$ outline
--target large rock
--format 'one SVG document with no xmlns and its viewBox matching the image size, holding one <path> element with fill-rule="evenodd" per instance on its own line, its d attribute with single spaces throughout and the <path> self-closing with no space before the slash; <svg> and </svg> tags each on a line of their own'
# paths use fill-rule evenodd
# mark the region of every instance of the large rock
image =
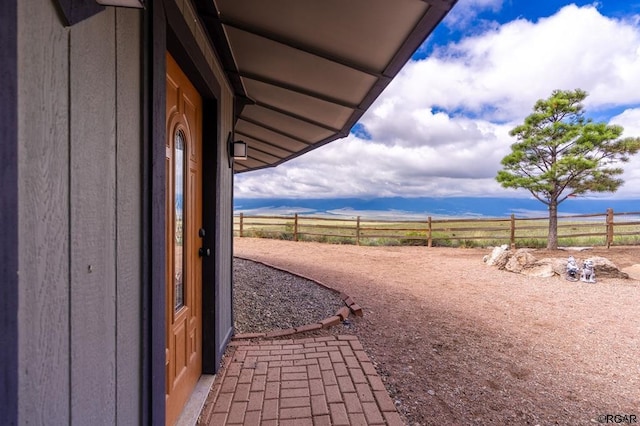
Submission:
<svg viewBox="0 0 640 426">
<path fill-rule="evenodd" d="M 622 269 L 622 272 L 627 273 L 630 278 L 636 280 L 640 281 L 640 264 L 635 264 L 628 267 Z"/>
<path fill-rule="evenodd" d="M 537 260 L 535 256 L 531 252 L 531 250 L 527 249 L 518 249 L 512 254 L 506 263 L 504 269 L 505 269 L 511 272 L 520 273 L 525 269 L 529 267 L 534 264 Z"/>
<path fill-rule="evenodd" d="M 485 256 L 484 261 L 489 266 L 496 266 L 500 269 L 504 269 L 505 266 L 509 259 L 510 254 L 509 249 L 507 245 L 502 245 L 493 249 L 491 255 Z"/>
<path fill-rule="evenodd" d="M 559 259 L 538 259 L 533 255 L 534 249 L 523 248 L 525 249 L 519 249 L 509 255 L 509 258 L 504 267 L 508 271 L 534 277 L 551 277 L 555 275 L 564 273 L 566 263 Z"/>
<path fill-rule="evenodd" d="M 540 263 L 549 264 L 556 275 L 564 276 L 566 274 L 567 266 L 567 258 L 544 258 L 537 261 Z"/>
<path fill-rule="evenodd" d="M 521 274 L 532 277 L 536 277 L 545 278 L 552 277 L 556 275 L 551 264 L 538 261 L 530 265 L 526 265 L 526 267 L 522 269 Z"/>
<path fill-rule="evenodd" d="M 606 258 L 597 256 L 587 258 L 592 261 L 594 265 L 595 275 L 596 279 L 603 277 L 612 278 L 620 278 L 627 279 L 630 277 L 627 273 L 620 271 L 618 267 L 612 262 Z"/>
</svg>

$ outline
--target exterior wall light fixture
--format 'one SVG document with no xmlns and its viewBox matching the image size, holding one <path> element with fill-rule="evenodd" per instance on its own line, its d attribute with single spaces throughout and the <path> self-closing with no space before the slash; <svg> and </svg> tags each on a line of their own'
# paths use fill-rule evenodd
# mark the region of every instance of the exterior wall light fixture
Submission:
<svg viewBox="0 0 640 426">
<path fill-rule="evenodd" d="M 229 161 L 229 167 L 231 167 L 234 160 L 247 160 L 248 156 L 248 148 L 247 144 L 243 141 L 234 141 L 233 138 L 232 133 L 229 133 L 227 142 L 227 146 Z"/>
<path fill-rule="evenodd" d="M 233 156 L 235 160 L 247 160 L 248 156 L 248 148 L 247 144 L 243 141 L 234 141 L 233 144 Z"/>
</svg>

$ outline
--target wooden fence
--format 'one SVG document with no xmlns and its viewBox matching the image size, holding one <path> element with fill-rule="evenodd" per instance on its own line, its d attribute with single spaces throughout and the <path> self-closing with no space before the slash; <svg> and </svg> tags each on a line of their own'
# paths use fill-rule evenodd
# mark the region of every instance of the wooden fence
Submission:
<svg viewBox="0 0 640 426">
<path fill-rule="evenodd" d="M 456 219 L 435 219 L 428 217 L 424 220 L 386 220 L 364 219 L 359 216 L 352 218 L 330 218 L 296 214 L 292 216 L 247 216 L 241 213 L 234 216 L 234 235 L 242 237 L 249 236 L 278 238 L 298 241 L 302 239 L 320 241 L 357 244 L 365 243 L 414 245 L 463 246 L 508 244 L 513 247 L 539 245 L 541 240 L 547 241 L 548 217 L 518 218 L 512 214 L 509 218 Z M 572 243 L 580 241 L 593 245 L 604 245 L 608 247 L 615 243 L 628 244 L 640 244 L 640 212 L 614 213 L 613 208 L 604 213 L 558 216 L 558 241 L 570 239 Z"/>
</svg>

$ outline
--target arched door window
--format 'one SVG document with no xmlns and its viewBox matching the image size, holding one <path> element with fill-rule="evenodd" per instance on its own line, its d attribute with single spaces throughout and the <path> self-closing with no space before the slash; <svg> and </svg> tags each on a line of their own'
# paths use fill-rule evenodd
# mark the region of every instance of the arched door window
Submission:
<svg viewBox="0 0 640 426">
<path fill-rule="evenodd" d="M 178 129 L 175 133 L 174 138 L 174 175 L 175 179 L 174 198 L 174 205 L 175 209 L 174 216 L 175 223 L 174 224 L 175 235 L 174 242 L 174 285 L 175 297 L 174 308 L 176 311 L 183 307 L 185 298 L 184 289 L 185 267 L 184 251 L 185 237 L 185 216 L 184 212 L 185 188 L 184 181 L 185 183 L 185 135 L 182 129 Z"/>
</svg>

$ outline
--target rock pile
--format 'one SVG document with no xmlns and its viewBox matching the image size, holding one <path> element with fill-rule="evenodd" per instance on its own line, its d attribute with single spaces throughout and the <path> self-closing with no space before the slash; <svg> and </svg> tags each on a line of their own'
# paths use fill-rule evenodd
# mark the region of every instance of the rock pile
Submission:
<svg viewBox="0 0 640 426">
<path fill-rule="evenodd" d="M 544 258 L 538 259 L 534 254 L 537 250 L 525 248 L 511 251 L 507 245 L 503 245 L 492 250 L 491 254 L 484 257 L 484 262 L 489 266 L 494 266 L 500 269 L 533 277 L 551 277 L 555 275 L 564 276 L 566 272 L 567 258 Z M 583 261 L 590 260 L 593 262 L 596 277 L 601 278 L 619 278 L 628 279 L 629 275 L 621 270 L 612 262 L 606 258 L 597 256 L 593 256 L 582 259 L 576 259 L 578 264 L 581 265 Z"/>
</svg>

